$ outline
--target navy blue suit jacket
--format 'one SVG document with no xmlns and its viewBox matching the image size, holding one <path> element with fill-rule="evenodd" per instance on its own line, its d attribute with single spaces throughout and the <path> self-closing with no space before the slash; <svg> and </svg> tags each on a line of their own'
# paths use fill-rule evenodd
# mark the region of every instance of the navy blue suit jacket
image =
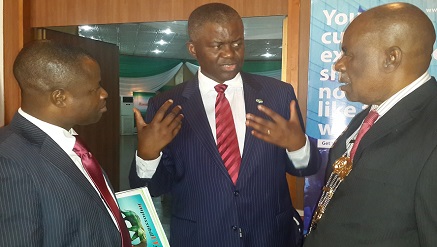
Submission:
<svg viewBox="0 0 437 247">
<path fill-rule="evenodd" d="M 170 191 L 172 196 L 172 211 L 170 241 L 172 247 L 188 246 L 193 247 L 215 246 L 220 247 L 246 246 L 251 247 L 267 247 L 271 246 L 288 247 L 294 246 L 301 234 L 292 216 L 300 219 L 291 202 L 286 176 L 286 172 L 298 176 L 312 175 L 319 169 L 319 154 L 315 146 L 311 146 L 310 164 L 306 169 L 296 170 L 287 155 L 286 150 L 258 139 L 251 135 L 251 129 L 247 128 L 241 165 L 237 184 L 233 184 L 218 152 L 204 108 L 199 89 L 197 77 L 179 85 L 170 91 L 158 95 L 150 100 L 145 122 L 150 122 L 159 107 L 168 99 L 174 99 L 174 105 L 181 105 L 184 117 L 181 130 L 175 138 L 163 151 L 163 156 L 155 174 L 150 180 L 138 178 L 133 164 L 130 176 L 131 186 L 135 187 L 148 185 L 151 194 L 157 196 Z M 296 100 L 293 87 L 289 84 L 267 77 L 241 73 L 243 81 L 246 113 L 261 114 L 257 109 L 259 99 L 263 100 L 263 104 L 288 119 L 290 114 L 289 105 L 292 100 Z"/>
<path fill-rule="evenodd" d="M 97 192 L 67 154 L 46 133 L 17 113 L 9 125 L 0 129 L 0 246 L 38 246 L 53 247 L 76 246 L 121 246 L 120 234 L 110 215 Z"/>
</svg>

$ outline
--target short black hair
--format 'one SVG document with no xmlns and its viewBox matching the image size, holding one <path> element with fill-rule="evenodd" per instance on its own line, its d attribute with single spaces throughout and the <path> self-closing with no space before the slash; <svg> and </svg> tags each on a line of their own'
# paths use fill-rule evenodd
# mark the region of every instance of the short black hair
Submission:
<svg viewBox="0 0 437 247">
<path fill-rule="evenodd" d="M 23 48 L 16 57 L 13 67 L 13 71 L 14 75 L 17 80 L 22 91 L 31 91 L 45 92 L 60 88 L 68 87 L 75 77 L 83 75 L 83 70 L 81 60 L 85 58 L 89 58 L 95 61 L 93 57 L 83 49 L 75 46 L 71 46 L 48 40 L 38 40 L 30 43 Z"/>
<path fill-rule="evenodd" d="M 188 34 L 191 42 L 196 38 L 197 34 L 202 27 L 206 23 L 217 23 L 221 24 L 223 23 L 227 23 L 231 21 L 238 20 L 242 21 L 240 16 L 236 10 L 229 6 L 225 4 L 221 3 L 207 3 L 209 4 L 202 5 L 194 10 L 190 15 L 188 19 Z"/>
</svg>

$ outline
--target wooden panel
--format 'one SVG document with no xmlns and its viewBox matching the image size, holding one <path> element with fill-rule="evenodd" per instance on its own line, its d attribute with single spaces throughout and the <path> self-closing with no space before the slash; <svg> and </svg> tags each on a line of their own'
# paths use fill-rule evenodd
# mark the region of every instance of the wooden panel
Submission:
<svg viewBox="0 0 437 247">
<path fill-rule="evenodd" d="M 303 118 L 306 120 L 307 112 L 308 81 L 309 55 L 309 51 L 310 19 L 310 10 L 311 6 L 310 1 L 302 1 L 301 9 L 301 13 L 299 21 L 300 25 L 299 34 L 299 49 L 297 52 L 299 53 L 298 66 L 298 70 L 299 72 L 298 77 L 299 85 L 298 92 L 298 96 L 301 108 Z"/>
<path fill-rule="evenodd" d="M 31 27 L 60 26 L 90 24 L 138 22 L 181 20 L 187 20 L 189 15 L 196 7 L 206 3 L 216 1 L 200 0 L 170 0 L 156 1 L 134 0 L 92 0 L 64 0 L 60 1 L 38 0 L 33 0 L 31 6 Z M 225 3 L 235 8 L 243 17 L 254 16 L 287 15 L 287 0 L 223 0 L 219 2 Z"/>
<path fill-rule="evenodd" d="M 107 108 L 107 112 L 103 114 L 101 120 L 97 123 L 84 126 L 75 126 L 74 128 L 85 142 L 93 154 L 107 173 L 112 185 L 117 191 L 119 187 L 119 174 L 120 166 L 119 162 L 120 126 L 119 69 L 118 46 L 111 44 L 84 38 L 77 36 L 51 30 L 45 30 L 45 38 L 81 47 L 90 53 L 99 63 L 101 70 L 101 86 L 108 92 L 108 96 L 106 104 Z"/>
<path fill-rule="evenodd" d="M 300 103 L 299 105 L 301 109 L 303 119 L 306 123 L 307 109 L 308 83 L 309 52 L 309 46 L 310 24 L 310 15 L 311 1 L 300 1 L 301 3 L 299 23 L 299 47 L 297 52 L 299 53 L 298 64 L 298 80 L 299 84 L 298 91 L 298 99 Z M 304 206 L 304 185 L 305 183 L 304 178 L 296 178 L 296 197 L 299 201 L 299 203 L 296 207 L 303 210 Z"/>
<path fill-rule="evenodd" d="M 287 43 L 286 50 L 287 48 L 286 65 L 286 81 L 292 84 L 298 94 L 299 83 L 298 77 L 299 45 L 299 29 L 300 7 L 300 0 L 289 0 L 288 10 L 287 37 Z"/>
<path fill-rule="evenodd" d="M 18 0 L 14 1 L 10 0 L 6 0 L 3 2 L 4 14 L 3 24 L 4 32 L 4 89 L 5 111 L 4 121 L 6 125 L 10 122 L 13 116 L 20 105 L 20 91 L 17 83 L 13 75 L 13 63 L 24 42 L 23 33 L 23 0 Z"/>
<path fill-rule="evenodd" d="M 298 97 L 300 107 L 303 102 L 299 98 L 299 91 L 300 85 L 298 79 L 299 72 L 298 68 L 299 56 L 299 32 L 300 4 L 300 0 L 288 0 L 288 15 L 285 26 L 288 29 L 284 33 L 287 37 L 283 39 L 286 43 L 282 45 L 286 48 L 283 58 L 283 68 L 285 68 L 284 76 L 285 75 L 284 80 L 289 83 L 292 84 Z M 303 209 L 303 192 L 302 179 L 287 174 L 287 179 L 289 186 L 290 194 L 292 198 L 294 207 L 298 209 Z"/>
<path fill-rule="evenodd" d="M 307 109 L 308 75 L 309 49 L 310 13 L 311 1 L 289 0 L 288 9 L 288 16 L 283 28 L 287 28 L 286 32 L 284 32 L 284 40 L 283 47 L 287 47 L 283 53 L 283 68 L 285 68 L 283 75 L 285 81 L 292 84 L 296 91 L 302 116 L 306 123 Z M 294 206 L 299 209 L 303 210 L 304 204 L 304 178 L 298 178 L 290 176 L 286 176 L 289 183 L 290 192 L 292 197 Z"/>
</svg>

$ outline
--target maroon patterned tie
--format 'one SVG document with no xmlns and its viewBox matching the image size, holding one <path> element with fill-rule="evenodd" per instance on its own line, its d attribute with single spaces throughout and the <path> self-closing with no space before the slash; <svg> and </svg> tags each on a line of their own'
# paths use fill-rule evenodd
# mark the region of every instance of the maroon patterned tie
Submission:
<svg viewBox="0 0 437 247">
<path fill-rule="evenodd" d="M 81 141 L 76 137 L 76 142 L 73 151 L 81 158 L 83 166 L 99 191 L 101 196 L 112 213 L 117 222 L 120 232 L 122 240 L 122 247 L 132 247 L 130 235 L 127 229 L 126 225 L 118 207 L 106 184 L 101 168 L 98 162 L 95 158 L 87 149 Z"/>
<path fill-rule="evenodd" d="M 350 159 L 353 160 L 355 153 L 362 138 L 367 131 L 373 126 L 374 122 L 378 119 L 379 115 L 375 110 L 371 110 L 366 117 L 358 133 L 350 153 Z"/>
<path fill-rule="evenodd" d="M 215 86 L 215 89 L 218 93 L 216 100 L 215 107 L 216 126 L 216 130 L 217 144 L 218 150 L 224 162 L 224 164 L 234 184 L 236 184 L 240 167 L 241 159 L 238 142 L 235 126 L 229 102 L 226 98 L 224 92 L 228 86 L 224 84 L 219 84 Z"/>
</svg>

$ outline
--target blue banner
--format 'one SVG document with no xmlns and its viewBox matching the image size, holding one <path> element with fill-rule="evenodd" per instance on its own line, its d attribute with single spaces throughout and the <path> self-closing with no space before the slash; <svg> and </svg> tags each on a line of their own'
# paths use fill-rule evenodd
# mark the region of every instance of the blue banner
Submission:
<svg viewBox="0 0 437 247">
<path fill-rule="evenodd" d="M 312 0 L 311 7 L 309 63 L 308 100 L 306 130 L 308 135 L 318 140 L 318 146 L 325 164 L 326 165 L 329 148 L 349 123 L 352 118 L 366 106 L 356 102 L 349 102 L 346 98 L 344 92 L 339 89 L 338 75 L 333 68 L 334 63 L 341 55 L 341 42 L 344 30 L 353 19 L 361 13 L 375 6 L 398 1 L 382 0 L 369 0 L 365 1 L 351 0 Z M 307 229 L 311 218 L 313 209 L 317 203 L 324 181 L 324 166 L 319 173 L 305 179 L 305 195 L 304 199 L 305 229 Z M 434 26 L 437 27 L 437 0 L 411 0 L 405 1 L 415 5 L 423 10 L 433 22 Z M 429 71 L 432 76 L 437 76 L 437 43 L 434 47 L 433 57 Z"/>
</svg>

